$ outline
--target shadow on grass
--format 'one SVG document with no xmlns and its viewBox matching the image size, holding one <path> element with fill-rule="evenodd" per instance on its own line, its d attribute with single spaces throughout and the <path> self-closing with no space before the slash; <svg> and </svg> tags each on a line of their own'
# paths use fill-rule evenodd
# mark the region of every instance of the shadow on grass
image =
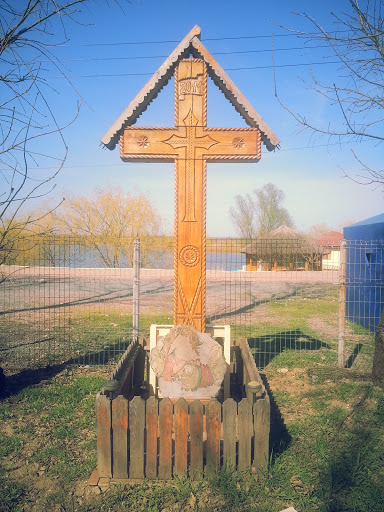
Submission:
<svg viewBox="0 0 384 512">
<path fill-rule="evenodd" d="M 305 334 L 300 329 L 288 331 L 252 338 L 248 338 L 249 345 L 253 353 L 257 368 L 263 368 L 269 364 L 273 358 L 277 356 L 286 350 L 293 350 L 297 351 L 304 350 L 310 350 L 314 351 L 323 348 L 330 349 L 329 345 L 318 339 Z M 286 450 L 290 444 L 291 438 L 284 421 L 265 374 L 261 374 L 262 379 L 270 398 L 271 413 L 270 432 L 270 457 L 272 461 L 280 454 Z"/>
<path fill-rule="evenodd" d="M 360 511 L 379 512 L 384 511 L 384 489 L 382 477 L 383 471 L 382 461 L 384 453 L 381 440 L 382 436 L 381 420 L 378 416 L 384 417 L 384 410 L 383 405 L 378 404 L 376 411 L 361 411 L 361 416 L 358 412 L 349 430 L 348 438 L 344 438 L 344 442 L 340 448 L 336 448 L 330 456 L 324 472 L 321 476 L 321 485 L 328 512 L 337 512 L 341 511 L 350 512 Z M 377 416 L 376 421 L 371 419 Z"/>
<path fill-rule="evenodd" d="M 277 295 L 273 294 L 270 298 L 266 299 L 257 300 L 253 297 L 250 298 L 251 302 L 248 304 L 237 309 L 230 311 L 226 311 L 220 314 L 213 314 L 207 317 L 206 318 L 206 323 L 210 324 L 224 318 L 231 318 L 231 317 L 244 314 L 262 305 L 275 302 L 276 300 L 280 301 L 284 300 L 289 299 L 296 296 L 298 292 L 302 287 L 297 287 L 290 292 L 284 295 Z"/>
<path fill-rule="evenodd" d="M 271 410 L 270 421 L 269 450 L 269 456 L 272 463 L 276 457 L 287 449 L 291 441 L 291 437 L 284 422 L 284 420 L 269 384 L 265 374 L 260 374 L 265 387 L 270 399 L 270 406 Z"/>
<path fill-rule="evenodd" d="M 30 369 L 24 369 L 19 372 L 9 376 L 5 375 L 5 381 L 0 392 L 0 397 L 8 397 L 17 394 L 23 389 L 32 385 L 42 384 L 46 381 L 48 381 L 71 365 L 83 366 L 88 364 L 97 365 L 105 365 L 116 360 L 117 355 L 119 360 L 131 342 L 120 342 L 113 345 L 109 345 L 108 348 L 95 352 L 70 358 L 62 362 L 54 364 L 50 364 L 42 368 Z"/>
<path fill-rule="evenodd" d="M 316 338 L 305 334 L 299 329 L 295 330 L 285 331 L 273 334 L 252 338 L 248 338 L 249 347 L 253 353 L 257 368 L 263 368 L 269 364 L 273 358 L 277 356 L 286 350 L 293 350 L 298 351 L 302 350 L 309 351 L 307 350 L 314 351 L 323 348 L 331 349 L 329 345 Z"/>
<path fill-rule="evenodd" d="M 357 343 L 355 347 L 353 352 L 348 359 L 345 365 L 345 368 L 351 368 L 353 364 L 363 347 L 363 344 L 359 343 Z"/>
</svg>

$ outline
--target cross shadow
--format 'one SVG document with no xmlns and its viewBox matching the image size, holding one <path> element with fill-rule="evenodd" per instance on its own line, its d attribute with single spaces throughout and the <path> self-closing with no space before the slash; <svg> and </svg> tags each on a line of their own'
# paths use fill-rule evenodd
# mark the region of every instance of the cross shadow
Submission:
<svg viewBox="0 0 384 512">
<path fill-rule="evenodd" d="M 90 305 L 107 303 L 118 300 L 130 298 L 134 295 L 131 289 L 129 292 L 124 293 L 113 290 L 99 294 L 60 303 L 56 304 L 51 304 L 26 308 L 12 309 L 0 311 L 0 316 L 16 313 L 29 312 L 34 311 L 53 310 L 65 307 Z M 148 290 L 144 290 L 140 293 L 143 295 L 150 294 L 158 294 L 173 290 L 173 286 L 162 286 Z"/>
<path fill-rule="evenodd" d="M 271 303 L 277 300 L 285 300 L 297 296 L 297 288 L 288 294 L 282 295 L 273 294 L 267 299 L 256 300 L 252 298 L 250 303 L 237 309 L 230 311 L 225 311 L 219 314 L 213 314 L 206 318 L 206 322 L 210 324 L 218 320 L 225 318 L 229 318 L 238 315 L 244 314 L 250 311 L 259 306 Z"/>
<path fill-rule="evenodd" d="M 257 368 L 263 368 L 269 364 L 273 358 L 280 354 L 285 350 L 318 350 L 322 348 L 330 349 L 329 345 L 316 338 L 305 334 L 299 329 L 295 330 L 285 331 L 253 338 L 248 338 L 248 344 L 254 356 Z"/>
<path fill-rule="evenodd" d="M 345 368 L 351 368 L 354 362 L 361 350 L 363 346 L 363 344 L 359 343 L 357 343 L 355 347 L 353 352 L 348 359 L 345 365 Z"/>
<path fill-rule="evenodd" d="M 329 345 L 314 337 L 304 334 L 300 329 L 287 331 L 252 338 L 248 338 L 248 343 L 254 357 L 257 368 L 259 369 L 268 365 L 274 358 L 285 350 L 318 350 L 322 348 L 330 349 Z M 269 384 L 265 374 L 260 373 L 262 379 L 270 398 L 271 413 L 270 432 L 270 458 L 272 461 L 280 454 L 286 450 L 291 441 L 291 437 L 284 422 L 284 420 Z"/>
</svg>

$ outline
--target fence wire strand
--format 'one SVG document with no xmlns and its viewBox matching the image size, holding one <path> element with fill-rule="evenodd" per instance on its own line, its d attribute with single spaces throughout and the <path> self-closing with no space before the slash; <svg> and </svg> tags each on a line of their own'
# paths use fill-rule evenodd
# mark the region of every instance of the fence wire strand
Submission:
<svg viewBox="0 0 384 512">
<path fill-rule="evenodd" d="M 18 251 L 1 269 L 0 298 L 0 365 L 9 373 L 56 364 L 69 363 L 84 365 L 113 363 L 118 360 L 132 339 L 133 291 L 133 239 L 125 240 L 117 268 L 105 267 L 101 256 L 83 240 L 61 236 L 41 238 L 32 242 L 29 250 Z M 281 363 L 292 367 L 302 351 L 310 354 L 316 364 L 336 365 L 339 330 L 338 304 L 339 296 L 339 269 L 338 248 L 316 247 L 301 240 L 247 240 L 222 238 L 207 240 L 206 271 L 206 324 L 230 324 L 232 341 L 243 335 L 248 339 L 258 367 L 263 368 L 279 357 Z M 384 301 L 383 284 L 383 242 L 347 241 L 346 288 L 345 363 L 365 365 L 363 354 L 373 350 L 373 333 L 379 322 Z M 173 324 L 173 237 L 154 237 L 141 241 L 140 298 L 140 334 L 148 337 L 151 324 Z"/>
</svg>

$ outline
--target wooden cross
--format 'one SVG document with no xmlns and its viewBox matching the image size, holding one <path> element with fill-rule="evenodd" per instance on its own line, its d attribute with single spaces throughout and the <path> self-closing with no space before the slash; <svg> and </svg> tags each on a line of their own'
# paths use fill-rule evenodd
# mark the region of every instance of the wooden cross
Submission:
<svg viewBox="0 0 384 512">
<path fill-rule="evenodd" d="M 205 329 L 206 240 L 206 161 L 217 162 L 259 160 L 261 152 L 261 138 L 259 128 L 210 128 L 206 127 L 207 115 L 207 77 L 205 61 L 197 59 L 186 59 L 180 61 L 175 71 L 175 128 L 137 127 L 126 127 L 120 139 L 120 151 L 122 160 L 143 162 L 175 161 L 175 213 L 174 280 L 174 325 L 184 323 L 193 326 L 203 333 Z"/>
</svg>

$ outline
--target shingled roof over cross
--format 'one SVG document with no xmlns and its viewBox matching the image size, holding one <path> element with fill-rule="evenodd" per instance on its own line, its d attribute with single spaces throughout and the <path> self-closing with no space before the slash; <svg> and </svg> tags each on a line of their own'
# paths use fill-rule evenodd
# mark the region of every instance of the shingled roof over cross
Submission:
<svg viewBox="0 0 384 512">
<path fill-rule="evenodd" d="M 172 76 L 176 66 L 181 59 L 187 58 L 191 55 L 195 58 L 200 58 L 206 62 L 209 76 L 243 118 L 248 126 L 258 128 L 261 133 L 261 139 L 269 151 L 274 150 L 279 143 L 278 138 L 235 85 L 226 73 L 207 50 L 200 40 L 201 31 L 200 27 L 195 26 L 180 43 L 156 72 L 101 139 L 102 143 L 109 149 L 114 149 L 125 127 L 133 125 L 141 114 L 145 111 L 151 102 L 168 82 Z"/>
</svg>

